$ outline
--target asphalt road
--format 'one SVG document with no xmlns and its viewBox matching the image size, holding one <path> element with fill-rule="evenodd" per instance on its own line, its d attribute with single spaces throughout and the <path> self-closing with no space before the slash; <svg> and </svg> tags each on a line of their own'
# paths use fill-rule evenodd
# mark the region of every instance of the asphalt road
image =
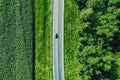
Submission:
<svg viewBox="0 0 120 80">
<path fill-rule="evenodd" d="M 52 44 L 53 48 L 53 57 L 52 55 L 53 61 L 53 80 L 64 80 L 64 0 L 53 0 L 53 46 Z"/>
</svg>

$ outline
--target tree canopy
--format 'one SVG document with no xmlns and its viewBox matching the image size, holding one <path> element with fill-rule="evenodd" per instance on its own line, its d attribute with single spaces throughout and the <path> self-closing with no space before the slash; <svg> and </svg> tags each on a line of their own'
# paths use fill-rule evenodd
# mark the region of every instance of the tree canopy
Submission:
<svg viewBox="0 0 120 80">
<path fill-rule="evenodd" d="M 79 21 L 80 23 L 78 31 L 79 41 L 79 53 L 77 56 L 78 59 L 81 67 L 80 66 L 80 71 L 79 73 L 83 80 L 116 80 L 116 79 L 118 76 L 117 70 L 118 64 L 116 63 L 118 58 L 119 58 L 120 48 L 119 40 L 120 40 L 120 18 L 120 0 L 81 0 L 76 0 L 76 2 L 78 5 L 80 13 L 79 17 Z"/>
</svg>

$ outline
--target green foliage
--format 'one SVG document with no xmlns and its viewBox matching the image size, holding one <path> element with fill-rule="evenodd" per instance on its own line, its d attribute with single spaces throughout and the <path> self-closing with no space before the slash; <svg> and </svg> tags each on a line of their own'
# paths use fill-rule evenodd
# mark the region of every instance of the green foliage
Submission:
<svg viewBox="0 0 120 80">
<path fill-rule="evenodd" d="M 79 21 L 80 22 L 78 30 L 79 40 L 79 53 L 77 56 L 78 61 L 79 59 L 80 67 L 80 71 L 79 73 L 83 80 L 115 80 L 117 79 L 119 74 L 117 72 L 118 67 L 117 60 L 119 56 L 120 49 L 120 45 L 118 41 L 119 39 L 120 41 L 120 27 L 120 11 L 118 5 L 120 5 L 119 0 L 114 0 L 116 1 L 110 0 L 88 0 L 84 1 L 78 0 L 76 2 L 78 3 L 80 14 Z M 84 5 L 79 5 L 82 3 Z"/>
<path fill-rule="evenodd" d="M 32 60 L 33 54 L 33 33 L 32 26 L 33 28 L 32 9 L 32 1 L 30 0 L 0 0 L 0 80 L 32 80 L 33 72 L 33 64 Z"/>
<path fill-rule="evenodd" d="M 92 9 L 93 8 L 89 8 L 87 9 L 83 9 L 80 13 L 80 17 L 81 21 L 91 20 L 93 17 L 93 13 L 94 13 Z"/>
<path fill-rule="evenodd" d="M 77 34 L 78 30 L 79 22 L 79 17 L 78 19 L 79 15 L 78 7 L 77 4 L 73 1 L 75 0 L 65 0 L 65 10 L 64 25 L 65 25 L 64 28 L 65 32 L 64 30 L 64 35 L 65 49 L 64 48 L 65 52 L 64 50 L 65 56 L 65 61 L 64 59 L 65 63 L 65 79 L 68 80 L 79 80 L 79 72 L 78 74 L 79 70 L 79 65 L 78 65 L 79 63 L 76 58 L 76 56 L 75 58 L 76 54 L 78 54 L 77 48 L 75 47 L 78 47 L 78 42 L 77 44 L 78 40 L 78 32 Z"/>
<path fill-rule="evenodd" d="M 51 57 L 50 44 L 50 40 L 51 40 L 50 36 L 51 32 L 50 33 L 51 29 L 51 0 L 35 0 L 35 43 L 36 41 L 35 45 L 36 49 L 35 47 L 36 51 L 35 49 L 36 54 L 35 59 L 35 76 L 36 80 L 51 80 L 52 78 L 52 72 L 51 65 L 52 61 L 50 57 Z"/>
<path fill-rule="evenodd" d="M 108 4 L 109 6 L 113 6 L 120 7 L 120 0 L 116 0 L 112 1 L 114 0 L 109 0 Z"/>
<path fill-rule="evenodd" d="M 89 8 L 93 8 L 94 11 L 99 11 L 103 10 L 104 11 L 106 7 L 106 2 L 107 4 L 108 0 L 88 0 L 86 3 L 86 7 Z"/>
</svg>

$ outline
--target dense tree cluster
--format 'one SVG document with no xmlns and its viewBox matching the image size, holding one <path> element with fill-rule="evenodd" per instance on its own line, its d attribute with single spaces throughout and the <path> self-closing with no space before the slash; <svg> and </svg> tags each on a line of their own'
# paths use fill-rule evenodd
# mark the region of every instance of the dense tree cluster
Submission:
<svg viewBox="0 0 120 80">
<path fill-rule="evenodd" d="M 120 51 L 120 42 L 119 44 L 120 38 L 120 0 L 75 0 L 78 5 L 80 13 L 79 16 L 79 23 L 80 23 L 77 29 L 78 30 L 79 44 L 79 53 L 77 56 L 78 61 L 79 59 L 80 66 L 80 70 L 79 74 L 82 78 L 84 80 L 116 80 L 118 77 L 117 69 L 118 67 L 117 61 L 119 57 Z"/>
</svg>

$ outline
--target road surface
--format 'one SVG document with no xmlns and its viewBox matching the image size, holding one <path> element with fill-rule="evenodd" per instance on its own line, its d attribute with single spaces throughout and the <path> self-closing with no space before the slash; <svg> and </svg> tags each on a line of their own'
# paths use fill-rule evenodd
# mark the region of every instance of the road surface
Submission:
<svg viewBox="0 0 120 80">
<path fill-rule="evenodd" d="M 52 55 L 53 61 L 53 80 L 64 80 L 64 0 L 53 0 L 53 5 L 52 3 L 53 7 L 52 5 L 53 9 L 53 46 L 52 44 L 53 48 L 53 55 L 52 53 L 53 57 Z"/>
</svg>

